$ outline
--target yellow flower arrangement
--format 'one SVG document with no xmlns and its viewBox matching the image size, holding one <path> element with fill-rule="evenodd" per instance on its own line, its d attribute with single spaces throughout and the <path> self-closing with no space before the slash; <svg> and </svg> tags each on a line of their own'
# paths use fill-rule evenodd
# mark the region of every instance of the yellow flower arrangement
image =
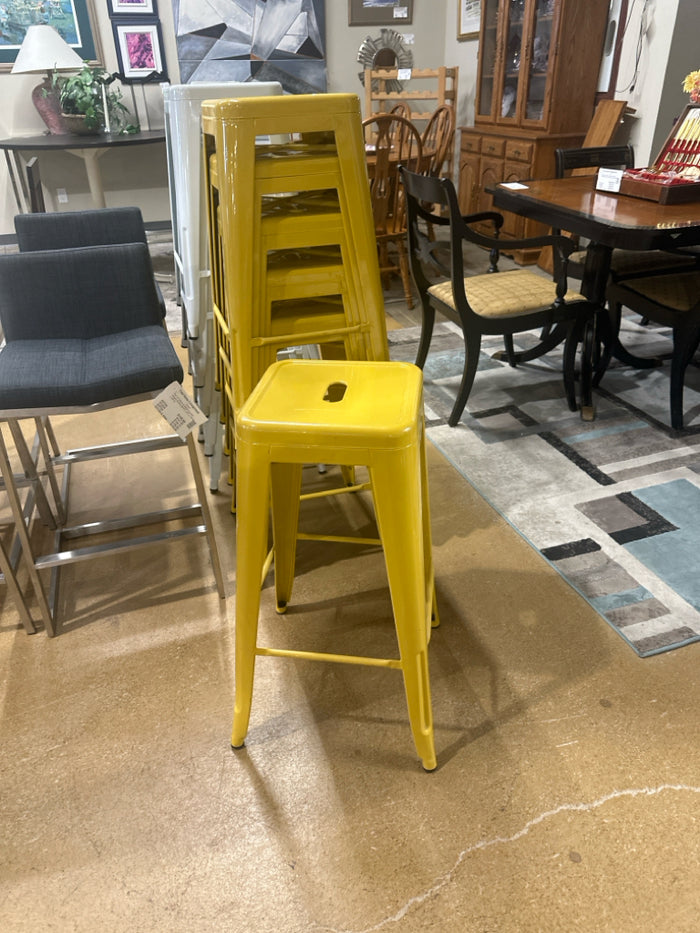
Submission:
<svg viewBox="0 0 700 933">
<path fill-rule="evenodd" d="M 690 100 L 694 103 L 700 103 L 700 70 L 689 73 L 685 78 L 683 84 L 683 90 L 690 94 Z"/>
</svg>

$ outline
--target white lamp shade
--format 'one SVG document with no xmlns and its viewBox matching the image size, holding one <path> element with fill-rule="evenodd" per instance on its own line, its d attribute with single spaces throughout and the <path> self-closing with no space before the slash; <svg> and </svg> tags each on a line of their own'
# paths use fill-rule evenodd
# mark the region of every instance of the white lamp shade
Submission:
<svg viewBox="0 0 700 933">
<path fill-rule="evenodd" d="M 80 70 L 85 63 L 80 57 L 65 41 L 54 28 L 48 25 L 41 24 L 29 26 L 11 71 L 13 73 L 42 73 L 52 71 L 73 71 Z"/>
</svg>

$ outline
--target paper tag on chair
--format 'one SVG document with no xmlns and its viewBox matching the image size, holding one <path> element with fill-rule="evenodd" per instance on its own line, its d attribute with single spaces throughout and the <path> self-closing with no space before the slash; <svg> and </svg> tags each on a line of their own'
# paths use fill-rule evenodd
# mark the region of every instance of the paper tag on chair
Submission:
<svg viewBox="0 0 700 933">
<path fill-rule="evenodd" d="M 153 401 L 155 407 L 178 435 L 184 440 L 196 428 L 207 421 L 207 417 L 183 389 L 180 383 L 174 381 L 161 392 Z"/>
</svg>

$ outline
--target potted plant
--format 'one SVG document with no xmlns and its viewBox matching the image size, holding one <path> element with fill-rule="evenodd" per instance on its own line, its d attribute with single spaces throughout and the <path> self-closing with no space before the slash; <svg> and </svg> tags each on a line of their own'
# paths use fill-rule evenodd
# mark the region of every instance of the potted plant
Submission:
<svg viewBox="0 0 700 933">
<path fill-rule="evenodd" d="M 54 73 L 52 84 L 58 96 L 61 109 L 61 115 L 67 131 L 82 134 L 98 134 L 107 130 L 114 134 L 139 132 L 139 126 L 131 121 L 131 116 L 121 99 L 121 90 L 117 87 L 113 87 L 114 77 L 100 66 L 90 66 L 87 62 L 79 72 L 69 75 Z"/>
</svg>

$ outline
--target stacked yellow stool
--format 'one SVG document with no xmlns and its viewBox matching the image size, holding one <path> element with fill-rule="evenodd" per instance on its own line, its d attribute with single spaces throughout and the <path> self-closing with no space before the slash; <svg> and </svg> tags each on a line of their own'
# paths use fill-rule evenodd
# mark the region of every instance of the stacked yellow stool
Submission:
<svg viewBox="0 0 700 933">
<path fill-rule="evenodd" d="M 426 771 L 436 768 L 428 668 L 428 645 L 431 627 L 438 624 L 435 602 L 424 439 L 422 372 L 412 364 L 393 362 L 310 360 L 285 360 L 271 365 L 237 413 L 235 426 L 237 463 L 237 559 L 235 693 L 232 746 L 242 747 L 249 726 L 256 655 L 281 656 L 379 666 L 402 670 L 415 747 Z M 378 528 L 386 565 L 400 655 L 399 659 L 373 658 L 263 647 L 256 644 L 261 583 L 268 541 L 268 516 L 272 489 L 272 523 L 276 569 L 276 597 L 278 612 L 284 612 L 290 599 L 294 575 L 302 465 L 317 462 L 363 466 L 368 468 Z"/>
<path fill-rule="evenodd" d="M 228 445 L 230 449 L 234 416 L 279 351 L 285 347 L 312 344 L 341 346 L 340 355 L 354 360 L 388 360 L 385 317 L 366 167 L 359 99 L 353 94 L 316 94 L 205 101 L 201 107 L 207 181 L 213 295 L 219 357 L 217 375 L 227 401 Z"/>
</svg>

